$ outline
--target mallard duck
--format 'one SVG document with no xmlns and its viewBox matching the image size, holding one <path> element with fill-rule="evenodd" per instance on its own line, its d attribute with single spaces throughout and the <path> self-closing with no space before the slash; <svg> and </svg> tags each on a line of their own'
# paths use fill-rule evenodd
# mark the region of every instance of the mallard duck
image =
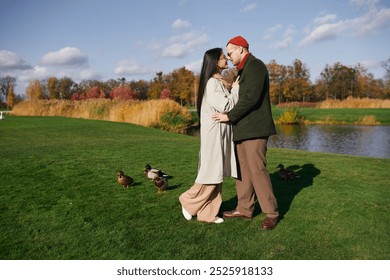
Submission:
<svg viewBox="0 0 390 280">
<path fill-rule="evenodd" d="M 168 188 L 168 180 L 164 175 L 162 172 L 163 171 L 158 171 L 157 175 L 158 176 L 154 178 L 153 181 L 159 192 L 163 191 L 164 193 Z"/>
<path fill-rule="evenodd" d="M 123 171 L 119 171 L 117 174 L 117 182 L 124 187 L 123 188 L 123 189 L 127 189 L 129 186 L 133 184 L 134 180 L 129 176 L 125 175 Z"/>
<path fill-rule="evenodd" d="M 153 181 L 156 177 L 159 177 L 158 173 L 161 172 L 162 176 L 161 177 L 167 178 L 168 176 L 165 172 L 159 169 L 153 168 L 148 164 L 144 167 L 144 174 L 145 176 Z"/>
<path fill-rule="evenodd" d="M 283 164 L 280 164 L 276 167 L 280 169 L 279 170 L 278 173 L 280 177 L 284 180 L 289 180 L 301 177 L 294 172 L 286 169 L 285 168 Z"/>
</svg>

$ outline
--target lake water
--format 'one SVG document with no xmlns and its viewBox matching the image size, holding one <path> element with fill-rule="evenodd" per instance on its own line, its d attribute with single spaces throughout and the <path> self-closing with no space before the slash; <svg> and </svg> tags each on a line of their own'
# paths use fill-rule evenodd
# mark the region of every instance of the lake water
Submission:
<svg viewBox="0 0 390 280">
<path fill-rule="evenodd" d="M 366 126 L 344 125 L 277 125 L 276 128 L 278 134 L 270 137 L 268 146 L 271 147 L 293 149 L 353 155 L 377 158 L 390 158 L 390 126 Z M 188 134 L 199 136 L 199 131 L 195 130 Z"/>
<path fill-rule="evenodd" d="M 364 156 L 379 158 L 390 158 L 390 126 L 366 126 L 344 125 L 277 125 L 277 135 L 270 137 L 269 143 L 269 147 L 273 147 L 314 151 Z"/>
</svg>

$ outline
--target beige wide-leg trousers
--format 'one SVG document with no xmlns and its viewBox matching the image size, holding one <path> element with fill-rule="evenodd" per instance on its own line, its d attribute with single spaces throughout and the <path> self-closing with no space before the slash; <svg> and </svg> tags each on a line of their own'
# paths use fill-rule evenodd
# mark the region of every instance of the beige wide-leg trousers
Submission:
<svg viewBox="0 0 390 280">
<path fill-rule="evenodd" d="M 277 202 L 273 192 L 273 189 L 269 174 L 266 168 L 266 159 L 267 143 L 268 139 L 255 139 L 251 140 L 246 140 L 236 145 L 240 169 L 241 178 L 236 180 L 236 188 L 238 201 L 237 210 L 241 213 L 251 216 L 253 212 L 254 208 L 255 195 L 256 195 L 263 213 L 265 213 L 267 217 L 275 218 L 279 216 Z"/>
<path fill-rule="evenodd" d="M 196 183 L 188 190 L 179 196 L 179 200 L 183 208 L 192 215 L 197 216 L 197 220 L 203 222 L 212 222 L 216 220 L 220 207 L 222 203 L 222 198 L 221 194 L 222 190 L 222 183 L 215 185 L 208 185 Z"/>
</svg>

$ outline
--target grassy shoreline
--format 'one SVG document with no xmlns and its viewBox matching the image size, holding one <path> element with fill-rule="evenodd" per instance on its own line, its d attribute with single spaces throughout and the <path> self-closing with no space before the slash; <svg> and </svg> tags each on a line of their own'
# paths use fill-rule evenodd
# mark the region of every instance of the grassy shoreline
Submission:
<svg viewBox="0 0 390 280">
<path fill-rule="evenodd" d="M 390 109 L 386 108 L 329 108 L 297 108 L 296 110 L 299 116 L 295 121 L 301 124 L 310 124 L 333 125 L 368 125 L 372 126 L 381 125 L 390 125 Z M 284 112 L 292 110 L 288 108 L 279 108 L 273 105 L 272 110 L 272 114 L 276 124 L 281 124 L 280 118 Z M 192 117 L 192 123 L 198 123 L 199 121 L 195 109 L 190 109 Z"/>
<path fill-rule="evenodd" d="M 390 109 L 384 108 L 332 108 L 297 108 L 298 115 L 303 118 L 302 123 L 305 124 L 323 124 L 330 125 L 334 124 L 365 125 L 390 125 Z M 284 112 L 290 110 L 286 108 L 281 108 L 273 107 L 272 111 L 274 119 L 278 124 L 278 120 Z"/>
<path fill-rule="evenodd" d="M 196 175 L 199 143 L 197 138 L 161 130 L 123 123 L 55 117 L 24 117 L 8 116 L 0 125 L 0 181 L 2 186 L 0 196 L 0 259 L 167 259 L 271 259 L 315 259 L 388 259 L 390 255 L 388 231 L 390 222 L 388 175 L 389 159 L 378 159 L 282 149 L 269 149 L 268 166 L 283 219 L 275 230 L 268 232 L 260 231 L 259 226 L 264 216 L 257 207 L 253 221 L 235 220 L 216 225 L 185 221 L 181 214 L 178 196 L 192 185 Z M 153 184 L 142 176 L 142 168 L 147 163 L 164 169 L 172 176 L 168 192 L 159 195 Z M 223 210 L 231 209 L 236 203 L 234 180 L 226 179 L 223 188 Z M 282 162 L 288 167 L 296 170 L 302 176 L 298 181 L 285 182 L 278 177 L 275 166 Z M 120 168 L 135 179 L 135 185 L 124 191 L 116 182 L 115 175 Z"/>
</svg>

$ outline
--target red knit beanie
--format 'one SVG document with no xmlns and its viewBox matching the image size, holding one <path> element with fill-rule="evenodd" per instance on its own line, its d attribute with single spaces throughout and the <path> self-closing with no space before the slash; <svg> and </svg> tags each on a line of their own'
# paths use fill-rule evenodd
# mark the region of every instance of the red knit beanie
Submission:
<svg viewBox="0 0 390 280">
<path fill-rule="evenodd" d="M 228 44 L 230 43 L 235 45 L 243 47 L 248 49 L 249 47 L 249 45 L 247 41 L 241 36 L 237 36 L 229 40 Z"/>
</svg>

